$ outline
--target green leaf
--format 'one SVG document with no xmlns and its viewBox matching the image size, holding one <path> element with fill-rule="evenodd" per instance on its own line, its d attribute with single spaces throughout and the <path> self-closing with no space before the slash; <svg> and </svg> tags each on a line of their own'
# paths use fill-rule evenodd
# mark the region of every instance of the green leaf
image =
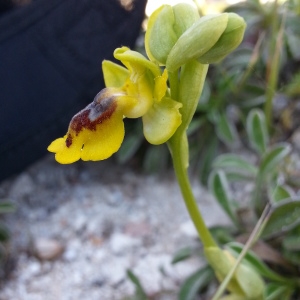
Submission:
<svg viewBox="0 0 300 300">
<path fill-rule="evenodd" d="M 187 135 L 189 136 L 193 134 L 199 130 L 200 128 L 204 123 L 206 121 L 205 118 L 199 118 L 195 119 L 192 119 L 192 120 L 187 130 Z"/>
<path fill-rule="evenodd" d="M 281 201 L 286 200 L 292 197 L 291 193 L 287 187 L 282 185 L 277 185 L 274 190 L 271 196 L 272 199 L 274 203 L 276 203 Z"/>
<path fill-rule="evenodd" d="M 292 264 L 297 266 L 300 267 L 300 252 L 298 251 L 289 251 L 284 249 L 283 251 L 283 255 L 285 259 L 292 263 Z"/>
<path fill-rule="evenodd" d="M 285 249 L 291 251 L 300 251 L 300 236 L 297 232 L 297 234 L 291 234 L 285 237 L 283 240 L 282 244 Z"/>
<path fill-rule="evenodd" d="M 135 154 L 141 145 L 143 141 L 143 137 L 142 135 L 134 134 L 128 134 L 130 135 L 126 135 L 126 136 L 122 144 L 122 145 L 117 154 L 117 158 L 120 163 L 122 164 L 126 162 L 132 158 Z"/>
<path fill-rule="evenodd" d="M 246 124 L 246 128 L 249 140 L 251 145 L 259 154 L 263 154 L 266 151 L 267 145 L 269 138 L 267 130 L 265 116 L 263 112 L 261 110 L 257 109 L 252 109 L 249 114 L 247 118 Z"/>
<path fill-rule="evenodd" d="M 300 95 L 300 72 L 296 72 L 287 84 L 284 89 L 285 93 L 290 97 L 294 97 L 298 95 Z"/>
<path fill-rule="evenodd" d="M 211 136 L 211 140 L 210 138 L 206 143 L 207 145 L 205 149 L 202 154 L 202 159 L 201 164 L 199 169 L 200 179 L 201 183 L 206 185 L 208 180 L 209 174 L 211 170 L 212 162 L 215 158 L 217 153 L 218 141 L 216 137 L 215 136 Z"/>
<path fill-rule="evenodd" d="M 131 270 L 127 270 L 127 275 L 128 277 L 135 286 L 135 294 L 133 300 L 147 300 L 149 299 L 146 294 L 143 287 L 142 286 L 138 278 Z"/>
<path fill-rule="evenodd" d="M 237 67 L 240 69 L 246 69 L 246 68 L 248 65 L 252 55 L 253 49 L 252 47 L 247 47 L 247 45 L 242 45 L 234 51 L 234 54 L 235 55 L 231 54 L 223 61 L 222 66 L 223 66 L 227 69 L 234 69 Z"/>
<path fill-rule="evenodd" d="M 4 242 L 8 241 L 10 236 L 9 233 L 8 229 L 4 226 L 5 225 L 0 224 L 0 242 Z"/>
<path fill-rule="evenodd" d="M 292 31 L 289 30 L 285 35 L 288 46 L 294 60 L 299 60 L 300 58 L 299 50 L 300 46 L 300 41 L 299 36 L 295 35 Z"/>
<path fill-rule="evenodd" d="M 210 231 L 213 237 L 219 245 L 223 245 L 228 243 L 235 239 L 234 238 L 231 233 L 231 230 L 228 228 L 219 226 L 215 226 L 210 228 Z"/>
<path fill-rule="evenodd" d="M 279 275 L 269 268 L 260 258 L 255 255 L 252 251 L 248 250 L 248 251 L 245 256 L 243 262 L 247 263 L 249 265 L 256 270 L 259 274 L 268 279 L 275 281 L 282 282 L 286 282 L 287 280 L 283 277 Z M 231 253 L 236 257 L 238 257 L 241 252 L 242 252 L 244 245 L 235 242 L 231 242 L 226 245 L 226 249 L 227 247 Z"/>
<path fill-rule="evenodd" d="M 261 236 L 264 238 L 276 235 L 281 233 L 292 229 L 300 223 L 300 201 L 293 201 L 289 200 L 289 201 L 282 202 L 278 205 L 274 207 L 273 211 L 270 216 Z"/>
<path fill-rule="evenodd" d="M 225 113 L 221 113 L 218 119 L 216 124 L 217 128 L 216 127 L 218 137 L 228 146 L 231 147 L 237 144 L 238 142 L 238 135 L 235 127 L 233 123 L 227 117 Z"/>
<path fill-rule="evenodd" d="M 172 259 L 171 264 L 175 264 L 188 258 L 193 254 L 194 250 L 190 247 L 186 247 L 177 251 L 174 255 Z"/>
<path fill-rule="evenodd" d="M 205 287 L 212 281 L 214 277 L 214 273 L 211 267 L 207 266 L 189 276 L 182 285 L 179 292 L 179 300 L 195 300 L 198 292 Z"/>
<path fill-rule="evenodd" d="M 290 287 L 276 283 L 271 283 L 267 285 L 265 290 L 266 300 L 278 300 L 278 299 L 282 300 L 286 300 L 291 299 L 290 297 L 292 293 L 291 288 L 292 287 Z"/>
<path fill-rule="evenodd" d="M 148 147 L 146 154 L 144 158 L 143 166 L 145 171 L 151 173 L 160 171 L 164 170 L 167 164 L 168 158 L 168 153 L 167 149 L 164 144 L 162 145 L 156 146 L 152 146 Z"/>
<path fill-rule="evenodd" d="M 0 213 L 10 213 L 15 211 L 15 207 L 12 203 L 5 201 L 1 202 L 0 203 Z"/>
<path fill-rule="evenodd" d="M 209 187 L 211 191 L 221 206 L 232 220 L 234 224 L 237 224 L 236 214 L 235 216 L 234 212 L 229 185 L 226 176 L 226 174 L 221 170 L 217 171 L 212 172 L 209 178 Z"/>
<path fill-rule="evenodd" d="M 251 177 L 255 177 L 258 171 L 256 167 L 255 166 L 244 159 L 234 154 L 224 154 L 217 157 L 213 164 L 214 167 L 219 169 L 223 169 L 225 172 L 230 171 L 230 173 L 235 173 L 238 175 L 247 175 Z"/>
<path fill-rule="evenodd" d="M 282 144 L 277 144 L 265 153 L 265 154 L 262 159 L 259 169 L 259 174 L 261 177 L 265 177 L 268 173 L 273 173 L 273 172 L 283 160 L 290 152 L 291 151 L 291 147 L 289 144 L 285 143 L 280 143 Z"/>
<path fill-rule="evenodd" d="M 248 99 L 247 98 L 241 102 L 240 106 L 243 108 L 247 109 L 259 106 L 265 103 L 265 95 L 259 95 L 259 96 Z"/>
</svg>

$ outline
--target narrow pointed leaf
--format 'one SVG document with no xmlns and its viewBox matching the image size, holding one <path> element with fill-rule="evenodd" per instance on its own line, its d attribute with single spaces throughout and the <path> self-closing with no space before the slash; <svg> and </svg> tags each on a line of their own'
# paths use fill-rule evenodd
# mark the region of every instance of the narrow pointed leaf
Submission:
<svg viewBox="0 0 300 300">
<path fill-rule="evenodd" d="M 264 238 L 276 235 L 291 229 L 300 224 L 300 201 L 285 201 L 275 207 L 263 231 L 261 236 Z"/>
<path fill-rule="evenodd" d="M 7 227 L 2 224 L 0 224 L 0 242 L 4 242 L 8 241 L 10 237 L 10 235 Z M 0 253 L 1 251 L 1 243 L 0 244 Z"/>
<path fill-rule="evenodd" d="M 206 286 L 212 281 L 214 277 L 214 273 L 212 269 L 208 266 L 194 273 L 186 279 L 186 280 L 182 285 L 179 294 L 179 300 L 195 300 L 199 291 L 200 290 Z"/>
<path fill-rule="evenodd" d="M 268 284 L 265 290 L 266 300 L 276 300 L 280 299 L 281 300 L 285 300 L 290 299 L 290 296 L 292 292 L 290 287 L 276 283 L 271 283 L 269 284 Z"/>
<path fill-rule="evenodd" d="M 251 176 L 256 176 L 258 169 L 252 164 L 241 157 L 234 154 L 225 154 L 218 156 L 213 165 L 216 168 L 225 170 L 225 174 L 227 171 L 231 171 L 230 173 L 234 172 L 235 173 L 239 174 L 243 174 Z"/>
<path fill-rule="evenodd" d="M 146 294 L 143 287 L 140 282 L 140 281 L 136 275 L 130 270 L 127 270 L 127 275 L 128 277 L 135 286 L 135 294 L 133 299 L 138 300 L 147 300 L 149 299 Z"/>
<path fill-rule="evenodd" d="M 290 152 L 291 151 L 291 147 L 289 144 L 283 143 L 282 144 L 278 144 L 266 152 L 262 159 L 262 161 L 259 170 L 260 176 L 263 177 L 267 175 L 269 173 L 275 170 L 278 166 L 283 160 Z"/>
<path fill-rule="evenodd" d="M 274 203 L 281 202 L 279 201 L 286 200 L 292 197 L 292 195 L 288 188 L 286 186 L 278 185 L 277 185 L 274 190 L 271 196 L 272 199 Z"/>
<path fill-rule="evenodd" d="M 247 132 L 249 140 L 251 145 L 259 154 L 263 154 L 266 150 L 269 137 L 268 136 L 265 117 L 262 111 L 258 109 L 252 109 L 247 118 L 246 127 Z"/>
<path fill-rule="evenodd" d="M 285 258 L 286 259 L 294 265 L 298 267 L 300 267 L 300 252 L 298 251 L 293 251 L 285 250 L 284 248 L 283 253 L 283 255 Z"/>
<path fill-rule="evenodd" d="M 190 257 L 193 253 L 193 249 L 190 247 L 185 247 L 176 252 L 173 257 L 171 263 L 174 264 L 175 264 Z"/>
<path fill-rule="evenodd" d="M 232 220 L 236 225 L 237 223 L 236 216 L 235 216 L 231 198 L 231 195 L 229 185 L 225 174 L 222 170 L 218 170 L 220 171 L 213 172 L 210 177 L 209 180 L 209 185 L 210 189 L 219 203 Z"/>
<path fill-rule="evenodd" d="M 244 258 L 245 263 L 249 264 L 251 267 L 255 269 L 258 273 L 264 277 L 274 281 L 283 282 L 287 280 L 283 277 L 282 277 L 276 273 L 271 269 L 258 257 L 251 251 L 249 251 L 249 249 Z M 242 252 L 244 245 L 234 242 L 230 243 L 225 246 L 231 251 L 231 253 L 237 257 Z"/>
<path fill-rule="evenodd" d="M 236 144 L 237 144 L 238 140 L 238 137 L 236 129 L 234 125 L 228 118 L 225 113 L 221 113 L 218 119 L 216 124 L 217 128 L 217 132 L 218 136 L 227 146 L 231 147 Z"/>
<path fill-rule="evenodd" d="M 287 250 L 294 251 L 300 251 L 300 235 L 298 234 L 291 234 L 287 236 L 286 236 L 283 241 L 282 243 L 284 248 Z"/>
<path fill-rule="evenodd" d="M 127 134 L 127 135 L 124 140 L 121 147 L 117 153 L 117 160 L 122 164 L 126 162 L 132 158 L 135 154 L 141 145 L 144 139 L 143 135 L 139 134 L 137 134 L 136 132 L 133 134 Z"/>
<path fill-rule="evenodd" d="M 15 207 L 12 203 L 5 201 L 1 202 L 0 203 L 0 213 L 10 213 L 15 211 Z"/>
</svg>

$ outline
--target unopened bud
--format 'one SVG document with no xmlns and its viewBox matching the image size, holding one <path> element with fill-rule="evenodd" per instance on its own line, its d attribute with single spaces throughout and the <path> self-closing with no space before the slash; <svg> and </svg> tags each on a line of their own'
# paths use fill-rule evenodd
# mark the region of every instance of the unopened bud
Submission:
<svg viewBox="0 0 300 300">
<path fill-rule="evenodd" d="M 199 19 L 199 15 L 196 9 L 192 5 L 182 3 L 174 6 L 164 5 L 157 9 L 150 17 L 148 22 L 148 26 L 145 38 L 145 45 L 147 54 L 150 59 L 161 65 L 165 65 L 167 60 L 168 55 L 180 36 Z"/>
<path fill-rule="evenodd" d="M 220 61 L 240 44 L 242 40 L 246 26 L 245 20 L 233 13 L 224 13 L 218 15 L 202 17 L 181 36 L 170 52 L 166 64 L 167 69 L 170 71 L 174 71 L 190 60 L 195 59 L 204 64 L 208 64 Z"/>
</svg>

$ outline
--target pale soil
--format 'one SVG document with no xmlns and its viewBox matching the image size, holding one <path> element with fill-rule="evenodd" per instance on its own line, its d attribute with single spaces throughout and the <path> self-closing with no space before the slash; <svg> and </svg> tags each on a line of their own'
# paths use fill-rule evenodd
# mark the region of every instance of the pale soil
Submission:
<svg viewBox="0 0 300 300">
<path fill-rule="evenodd" d="M 204 264 L 199 256 L 174 265 L 171 264 L 173 254 L 184 246 L 200 247 L 195 230 L 189 218 L 172 171 L 163 176 L 146 175 L 127 167 L 117 166 L 112 160 L 94 163 L 79 163 L 67 166 L 58 165 L 51 154 L 24 172 L 0 185 L 0 198 L 9 200 L 15 204 L 17 209 L 16 213 L 5 216 L 5 223 L 11 231 L 10 255 L 5 264 L 7 270 L 12 270 L 9 276 L 3 284 L 0 293 L 0 300 L 100 300 L 122 299 L 133 293 L 134 287 L 126 275 L 126 270 L 131 269 L 139 278 L 150 296 L 157 295 L 154 299 L 177 299 L 176 293 L 182 281 L 190 274 Z M 208 225 L 228 225 L 228 219 L 215 202 L 211 195 L 194 179 L 193 186 L 195 194 Z M 52 260 L 45 260 L 42 255 L 52 255 Z M 36 250 L 36 245 L 42 245 L 40 250 Z"/>
</svg>

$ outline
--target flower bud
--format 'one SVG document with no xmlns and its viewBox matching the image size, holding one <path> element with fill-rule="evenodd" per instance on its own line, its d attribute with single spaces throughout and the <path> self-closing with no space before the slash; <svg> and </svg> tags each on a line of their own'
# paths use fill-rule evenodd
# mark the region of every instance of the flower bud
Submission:
<svg viewBox="0 0 300 300">
<path fill-rule="evenodd" d="M 245 299 L 263 299 L 264 289 L 264 283 L 261 277 L 251 266 L 246 264 L 242 262 L 237 268 L 230 282 L 227 287 L 229 291 L 236 295 L 242 296 L 244 300 Z M 209 247 L 204 249 L 205 255 L 209 263 L 214 270 L 216 275 L 220 282 L 222 282 L 235 264 L 236 260 L 228 251 L 221 249 L 217 247 Z"/>
<path fill-rule="evenodd" d="M 153 61 L 161 65 L 165 65 L 169 53 L 181 35 L 194 23 L 199 19 L 199 15 L 196 9 L 190 5 L 182 3 L 174 6 L 164 5 L 157 9 L 150 17 L 148 22 L 148 26 L 145 38 L 145 46 L 148 57 Z"/>
<path fill-rule="evenodd" d="M 228 21 L 227 26 L 225 30 L 218 41 L 211 49 L 198 59 L 199 62 L 205 64 L 218 62 L 224 58 L 237 47 L 241 43 L 245 31 L 246 25 L 245 21 L 241 17 L 234 13 L 228 13 Z"/>
<path fill-rule="evenodd" d="M 172 72 L 179 68 L 180 66 L 193 59 L 195 59 L 204 64 L 214 63 L 222 59 L 241 43 L 246 26 L 245 20 L 233 13 L 222 13 L 224 14 L 206 16 L 202 17 L 181 35 L 177 42 L 171 50 L 168 56 L 166 64 L 167 69 Z"/>
</svg>

